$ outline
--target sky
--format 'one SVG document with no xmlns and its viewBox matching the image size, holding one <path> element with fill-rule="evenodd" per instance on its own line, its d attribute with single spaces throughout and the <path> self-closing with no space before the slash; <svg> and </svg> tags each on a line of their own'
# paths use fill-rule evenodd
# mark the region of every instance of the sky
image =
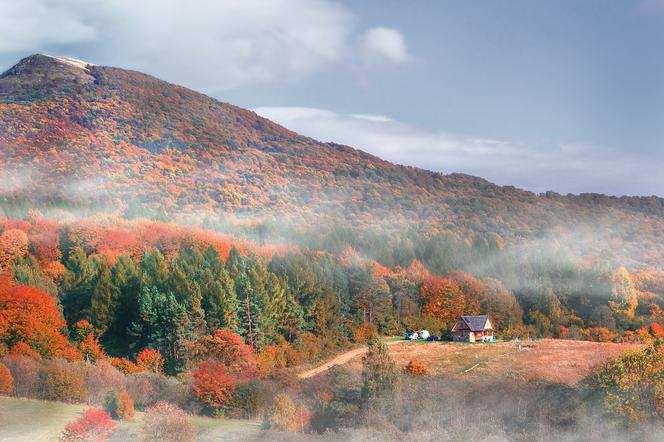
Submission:
<svg viewBox="0 0 664 442">
<path fill-rule="evenodd" d="M 23 57 L 35 53 L 75 57 L 97 64 L 136 69 L 203 92 L 222 101 L 245 107 L 309 137 L 347 144 L 391 161 L 446 173 L 461 172 L 539 192 L 551 190 L 563 193 L 601 192 L 616 195 L 664 195 L 664 0 L 410 0 L 96 0 L 0 0 L 0 71 L 10 67 Z"/>
</svg>

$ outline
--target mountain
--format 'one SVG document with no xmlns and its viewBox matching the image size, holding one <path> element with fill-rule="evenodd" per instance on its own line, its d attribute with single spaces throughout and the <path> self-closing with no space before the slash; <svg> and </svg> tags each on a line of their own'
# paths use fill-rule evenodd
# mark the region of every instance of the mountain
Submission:
<svg viewBox="0 0 664 442">
<path fill-rule="evenodd" d="M 254 113 L 138 72 L 93 65 L 69 58 L 32 55 L 0 75 L 0 205 L 9 216 L 34 206 L 91 212 L 99 210 L 128 214 L 165 213 L 177 218 L 201 217 L 207 214 L 232 213 L 239 217 L 273 217 L 300 227 L 341 222 L 361 230 L 375 229 L 392 234 L 410 231 L 425 235 L 445 233 L 470 241 L 477 235 L 495 240 L 499 244 L 536 244 L 546 241 L 564 245 L 585 259 L 614 259 L 624 263 L 658 265 L 664 255 L 664 245 L 658 240 L 664 236 L 664 200 L 656 197 L 612 197 L 598 194 L 560 195 L 555 193 L 537 194 L 509 186 L 500 187 L 480 178 L 459 174 L 447 175 L 393 164 L 351 147 L 320 142 L 297 134 Z"/>
</svg>

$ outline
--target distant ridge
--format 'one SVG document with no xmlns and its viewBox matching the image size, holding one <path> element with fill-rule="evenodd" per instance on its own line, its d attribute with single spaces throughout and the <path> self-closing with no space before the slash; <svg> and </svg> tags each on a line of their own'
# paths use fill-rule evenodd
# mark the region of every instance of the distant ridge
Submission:
<svg viewBox="0 0 664 442">
<path fill-rule="evenodd" d="M 0 204 L 8 214 L 34 206 L 82 211 L 104 210 L 126 215 L 130 213 L 166 213 L 173 216 L 203 219 L 208 214 L 232 213 L 246 217 L 272 217 L 298 225 L 343 223 L 357 229 L 451 235 L 469 242 L 478 235 L 501 244 L 517 244 L 553 238 L 587 258 L 620 259 L 630 262 L 661 262 L 664 251 L 664 199 L 653 197 L 612 197 L 596 194 L 564 196 L 552 192 L 540 195 L 509 186 L 501 187 L 477 177 L 460 174 L 445 175 L 410 167 L 398 166 L 348 146 L 320 142 L 297 134 L 254 113 L 138 72 L 95 65 L 66 57 L 35 55 L 25 58 L 0 76 L 0 164 L 4 185 L 0 187 Z"/>
</svg>

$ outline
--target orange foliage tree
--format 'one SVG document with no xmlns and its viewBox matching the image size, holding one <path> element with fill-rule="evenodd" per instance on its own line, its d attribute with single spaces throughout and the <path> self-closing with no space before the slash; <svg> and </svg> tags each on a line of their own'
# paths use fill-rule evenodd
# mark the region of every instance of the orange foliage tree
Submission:
<svg viewBox="0 0 664 442">
<path fill-rule="evenodd" d="M 16 344 L 21 342 L 26 344 L 31 348 L 39 352 L 42 357 L 64 356 L 67 348 L 67 340 L 60 330 L 66 325 L 61 317 L 55 300 L 47 294 L 35 288 L 27 286 L 16 286 L 0 285 L 0 341 L 10 348 Z"/>
<path fill-rule="evenodd" d="M 138 354 L 136 358 L 136 366 L 138 371 L 150 371 L 156 373 L 162 373 L 163 371 L 164 360 L 161 354 L 158 350 L 146 348 L 142 350 Z"/>
<path fill-rule="evenodd" d="M 256 360 L 253 348 L 245 343 L 240 336 L 228 330 L 218 329 L 213 334 L 201 337 L 190 346 L 191 357 L 193 361 L 201 361 L 212 359 L 220 363 L 225 367 L 225 371 L 230 375 L 237 378 L 247 378 L 253 376 L 257 371 Z"/>
<path fill-rule="evenodd" d="M 17 229 L 8 229 L 0 235 L 0 270 L 8 268 L 13 260 L 16 258 L 26 256 L 28 252 L 28 239 L 27 235 L 24 231 Z"/>
<path fill-rule="evenodd" d="M 81 342 L 78 347 L 82 354 L 86 361 L 95 362 L 105 357 L 105 354 L 97 338 L 92 334 L 94 333 L 89 333 Z"/>
<path fill-rule="evenodd" d="M 465 305 L 465 301 L 464 296 L 458 284 L 453 279 L 437 276 L 429 276 L 423 283 L 420 289 L 421 296 L 424 303 L 423 314 L 440 319 L 445 322 L 450 322 L 455 320 L 464 313 Z"/>
</svg>

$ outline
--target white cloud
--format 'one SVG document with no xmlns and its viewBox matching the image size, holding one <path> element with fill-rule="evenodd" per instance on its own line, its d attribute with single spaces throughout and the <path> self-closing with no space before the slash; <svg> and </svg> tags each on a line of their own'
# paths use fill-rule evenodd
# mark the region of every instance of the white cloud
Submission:
<svg viewBox="0 0 664 442">
<path fill-rule="evenodd" d="M 72 2 L 68 1 L 55 1 L 49 2 L 41 0 L 0 0 L 0 52 L 12 52 L 29 51 L 42 47 L 46 44 L 53 45 L 63 45 L 79 43 L 89 41 L 96 37 L 96 30 L 91 26 L 83 21 L 83 17 L 78 14 L 73 14 L 71 10 Z"/>
<path fill-rule="evenodd" d="M 518 142 L 452 134 L 440 131 L 426 131 L 381 115 L 343 114 L 320 109 L 293 107 L 262 107 L 254 110 L 259 114 L 300 133 L 324 141 L 349 145 L 363 150 L 395 163 L 409 165 L 446 173 L 460 172 L 482 177 L 502 185 L 513 185 L 538 192 L 552 190 L 564 193 L 571 192 L 576 193 L 593 191 L 611 194 L 652 194 L 652 189 L 664 189 L 664 180 L 658 172 L 660 160 L 630 156 L 606 147 L 579 144 L 545 145 L 536 146 Z"/>
<path fill-rule="evenodd" d="M 210 92 L 251 84 L 292 80 L 353 62 L 354 57 L 379 56 L 395 63 L 402 63 L 407 54 L 402 35 L 393 30 L 379 28 L 371 30 L 361 39 L 366 50 L 357 51 L 357 18 L 348 8 L 332 0 L 100 0 L 93 2 L 81 0 L 0 0 L 0 53 L 35 52 L 57 53 L 82 58 L 95 63 L 135 69 L 154 74 L 167 80 Z"/>
<path fill-rule="evenodd" d="M 386 60 L 394 63 L 401 64 L 410 62 L 413 58 L 408 52 L 404 37 L 399 31 L 392 29 L 381 27 L 376 27 L 368 30 L 360 39 L 359 44 L 360 50 L 365 56 L 367 61 L 378 60 Z"/>
</svg>

